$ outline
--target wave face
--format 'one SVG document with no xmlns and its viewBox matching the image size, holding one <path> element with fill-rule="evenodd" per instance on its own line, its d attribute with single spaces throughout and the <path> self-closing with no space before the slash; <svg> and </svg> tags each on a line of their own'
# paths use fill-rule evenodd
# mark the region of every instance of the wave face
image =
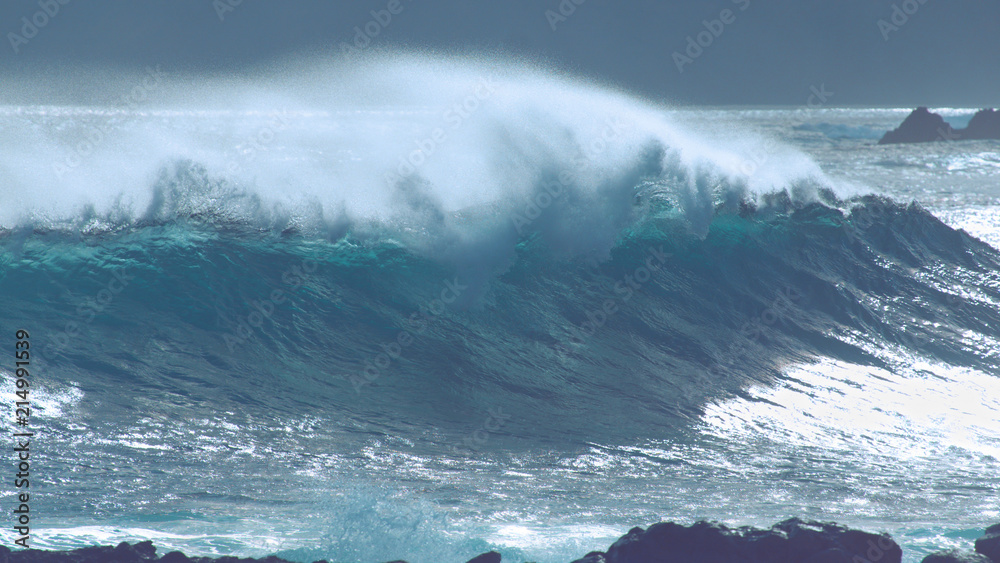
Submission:
<svg viewBox="0 0 1000 563">
<path fill-rule="evenodd" d="M 669 204 L 653 201 L 642 220 L 628 227 L 603 261 L 558 255 L 537 235 L 518 242 L 510 268 L 484 282 L 459 265 L 437 262 L 390 241 L 318 240 L 192 220 L 135 228 L 126 233 L 75 238 L 56 232 L 7 235 L 4 292 L 15 317 L 29 319 L 43 335 L 41 352 L 69 379 L 80 381 L 114 373 L 125 407 L 133 393 L 167 402 L 195 396 L 197 388 L 213 389 L 212 402 L 225 408 L 328 409 L 370 418 L 449 424 L 455 411 L 483 410 L 502 396 L 526 434 L 564 435 L 578 440 L 659 434 L 698 414 L 706 402 L 780 377 L 783 365 L 821 357 L 884 368 L 892 367 L 872 349 L 896 348 L 993 374 L 999 256 L 993 248 L 946 226 L 922 209 L 868 196 L 847 212 L 819 202 L 794 206 L 779 197 L 775 207 L 715 214 L 705 237 L 694 235 Z"/>
<path fill-rule="evenodd" d="M 457 560 L 495 545 L 508 546 L 505 556 L 564 561 L 600 546 L 640 520 L 698 515 L 763 523 L 841 495 L 830 488 L 846 465 L 800 478 L 802 498 L 754 504 L 776 481 L 745 479 L 755 464 L 799 463 L 811 472 L 816 441 L 838 436 L 858 453 L 823 394 L 875 393 L 922 362 L 995 380 L 1000 320 L 1000 252 L 945 224 L 919 205 L 850 191 L 797 150 L 731 125 L 693 130 L 654 105 L 529 68 L 412 57 L 367 60 L 337 67 L 286 67 L 284 87 L 239 94 L 226 109 L 192 109 L 168 78 L 157 87 L 176 109 L 4 108 L 0 236 L 0 331 L 30 330 L 39 369 L 39 421 L 52 443 L 46 462 L 61 476 L 40 509 L 77 531 L 44 539 L 55 547 L 93 537 L 94 526 L 160 531 L 163 542 L 198 552 L 283 550 L 299 558 L 395 559 L 416 548 L 415 560 Z M 881 481 L 883 460 L 874 455 L 849 461 L 858 481 L 900 487 L 891 510 L 930 510 L 910 494 L 912 475 Z M 946 473 L 993 463 L 1000 432 L 989 414 Z M 261 517 L 309 531 L 322 542 L 252 543 Z M 964 476 L 982 494 L 951 508 L 975 520 L 993 499 L 988 477 Z M 800 365 L 851 365 L 844 389 L 801 375 Z M 801 425 L 798 454 L 761 445 L 782 435 L 781 420 Z M 563 542 L 583 506 L 602 529 L 571 545 Z M 516 499 L 546 532 L 503 524 L 513 509 L 502 499 Z M 736 492 L 721 500 L 692 485 L 712 475 Z M 874 428 L 861 442 L 901 444 L 900 430 Z M 822 515 L 852 522 L 846 499 Z M 751 457 L 738 484 L 727 458 Z M 203 81 L 193 99 L 234 86 Z M 587 496 L 575 489 L 589 480 L 604 496 Z M 540 489 L 560 500 L 550 506 L 531 496 Z M 655 442 L 677 448 L 669 455 L 646 447 Z M 894 413 L 892 403 L 866 410 Z"/>
</svg>

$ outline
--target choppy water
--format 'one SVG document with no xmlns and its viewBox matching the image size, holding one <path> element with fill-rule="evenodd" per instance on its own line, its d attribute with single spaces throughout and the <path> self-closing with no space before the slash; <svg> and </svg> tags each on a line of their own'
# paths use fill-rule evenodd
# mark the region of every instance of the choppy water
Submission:
<svg viewBox="0 0 1000 563">
<path fill-rule="evenodd" d="M 999 520 L 1000 387 L 996 363 L 1000 342 L 1000 142 L 876 146 L 877 138 L 907 114 L 895 109 L 671 109 L 534 71 L 407 58 L 357 69 L 349 90 L 342 70 L 297 78 L 319 96 L 249 95 L 228 109 L 7 107 L 0 109 L 0 304 L 0 332 L 32 332 L 37 470 L 35 546 L 56 548 L 140 538 L 193 553 L 280 554 L 291 559 L 459 561 L 493 547 L 510 560 L 565 562 L 606 546 L 634 525 L 702 518 L 766 526 L 791 515 L 892 532 L 911 562 L 933 547 L 969 546 L 982 528 Z M 13 378 L 5 365 L 2 397 L 13 398 Z M 972 111 L 949 109 L 945 116 L 960 121 Z"/>
</svg>

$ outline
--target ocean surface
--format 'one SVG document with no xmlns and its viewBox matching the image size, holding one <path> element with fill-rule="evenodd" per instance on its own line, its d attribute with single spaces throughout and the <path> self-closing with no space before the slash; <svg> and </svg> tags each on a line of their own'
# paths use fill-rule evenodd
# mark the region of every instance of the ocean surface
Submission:
<svg viewBox="0 0 1000 563">
<path fill-rule="evenodd" d="M 211 84 L 160 103 L 89 106 L 0 106 L 0 329 L 8 348 L 0 367 L 4 433 L 15 432 L 14 332 L 31 333 L 32 545 L 52 549 L 142 539 L 192 554 L 280 555 L 291 560 L 457 562 L 494 548 L 508 561 L 565 562 L 606 547 L 633 526 L 701 519 L 767 527 L 792 515 L 892 533 L 909 563 L 940 547 L 970 547 L 983 528 L 1000 520 L 1000 141 L 877 146 L 877 139 L 912 108 L 677 108 L 535 69 L 416 59 L 283 76 L 282 87 L 230 89 Z M 11 521 L 13 461 L 8 455 L 0 504 Z M 960 127 L 976 108 L 935 108 Z M 5 520 L 0 536 L 10 546 L 15 535 Z"/>
</svg>

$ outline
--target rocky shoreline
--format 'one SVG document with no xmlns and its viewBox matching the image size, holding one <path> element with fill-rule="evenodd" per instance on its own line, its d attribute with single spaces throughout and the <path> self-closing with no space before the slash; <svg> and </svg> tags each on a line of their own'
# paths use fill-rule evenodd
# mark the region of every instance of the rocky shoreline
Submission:
<svg viewBox="0 0 1000 563">
<path fill-rule="evenodd" d="M 835 524 L 791 519 L 779 523 L 767 530 L 748 527 L 730 528 L 719 523 L 702 521 L 689 526 L 667 522 L 655 524 L 646 529 L 634 528 L 603 552 L 592 552 L 572 563 L 901 563 L 902 550 L 889 535 L 864 532 Z M 134 544 L 123 542 L 116 547 L 106 546 L 89 547 L 68 551 L 20 550 L 16 552 L 0 545 L 0 563 L 293 563 L 275 556 L 258 559 L 229 557 L 190 557 L 176 551 L 158 557 L 151 540 Z M 923 563 L 1000 563 L 1000 523 L 986 529 L 984 536 L 975 541 L 975 552 L 947 551 L 930 554 L 923 559 Z M 490 552 L 471 559 L 466 563 L 501 563 L 500 553 Z M 400 560 L 390 563 L 406 563 Z"/>
</svg>

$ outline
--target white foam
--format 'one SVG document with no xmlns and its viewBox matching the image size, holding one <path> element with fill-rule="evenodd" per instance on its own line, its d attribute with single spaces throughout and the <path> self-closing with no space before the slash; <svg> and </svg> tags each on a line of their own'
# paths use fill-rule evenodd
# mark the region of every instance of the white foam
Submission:
<svg viewBox="0 0 1000 563">
<path fill-rule="evenodd" d="M 32 418 L 51 419 L 63 418 L 71 408 L 77 404 L 83 398 L 84 394 L 79 388 L 72 385 L 56 384 L 49 381 L 42 383 L 36 378 L 29 377 L 30 385 L 27 389 Z M 15 374 L 0 368 L 0 395 L 13 405 L 14 401 L 22 400 L 14 394 L 25 389 L 16 387 L 16 379 Z M 13 428 L 13 416 L 4 418 L 4 427 Z"/>
<path fill-rule="evenodd" d="M 978 458 L 1000 459 L 1000 379 L 977 371 L 912 359 L 911 368 L 900 373 L 828 360 L 792 369 L 785 380 L 772 387 L 752 389 L 749 399 L 733 399 L 709 405 L 703 419 L 707 432 L 733 440 L 770 440 L 791 447 L 847 452 L 852 457 L 888 456 L 903 460 L 957 458 L 957 451 Z"/>
<path fill-rule="evenodd" d="M 247 77 L 158 76 L 145 102 L 126 106 L 5 108 L 0 114 L 0 166 L 6 179 L 0 186 L 0 225 L 79 223 L 81 228 L 133 221 L 147 214 L 205 213 L 281 226 L 389 225 L 409 244 L 437 254 L 444 247 L 472 246 L 478 254 L 490 254 L 479 239 L 510 239 L 514 221 L 538 195 L 539 185 L 566 171 L 578 175 L 566 190 L 576 195 L 574 212 L 540 219 L 531 225 L 584 248 L 608 246 L 630 216 L 636 172 L 646 148 L 665 146 L 664 164 L 677 183 L 662 177 L 658 189 L 672 192 L 697 224 L 723 191 L 758 193 L 786 189 L 807 182 L 824 182 L 822 171 L 802 153 L 732 124 L 721 124 L 714 130 L 690 131 L 664 107 L 533 65 L 509 60 L 383 53 L 349 62 L 311 60 L 284 63 Z M 89 80 L 91 90 L 127 92 L 148 77 L 109 75 L 96 70 L 91 78 L 76 77 L 67 89 L 88 90 L 76 82 Z M 209 182 L 180 182 L 169 174 L 178 160 L 204 165 Z M 406 161 L 416 162 L 409 190 L 387 176 L 408 169 Z M 176 186 L 158 205 L 156 185 Z M 515 240 L 495 242 L 506 249 Z"/>
<path fill-rule="evenodd" d="M 35 549 L 54 550 L 65 550 L 97 545 L 115 545 L 123 541 L 134 543 L 151 540 L 157 549 L 157 554 L 161 556 L 173 550 L 181 550 L 192 556 L 215 557 L 232 554 L 234 549 L 243 556 L 262 557 L 279 550 L 309 546 L 311 542 L 306 538 L 296 536 L 300 531 L 292 528 L 279 531 L 273 535 L 260 536 L 259 526 L 255 527 L 253 522 L 245 522 L 245 529 L 235 533 L 216 533 L 217 526 L 211 531 L 194 529 L 201 528 L 214 528 L 210 524 L 200 525 L 187 522 L 179 523 L 175 527 L 192 529 L 187 531 L 173 531 L 133 526 L 95 525 L 84 525 L 61 527 L 31 527 L 31 547 Z M 1 530 L 0 537 L 6 545 L 13 545 L 15 533 L 9 530 Z"/>
</svg>

